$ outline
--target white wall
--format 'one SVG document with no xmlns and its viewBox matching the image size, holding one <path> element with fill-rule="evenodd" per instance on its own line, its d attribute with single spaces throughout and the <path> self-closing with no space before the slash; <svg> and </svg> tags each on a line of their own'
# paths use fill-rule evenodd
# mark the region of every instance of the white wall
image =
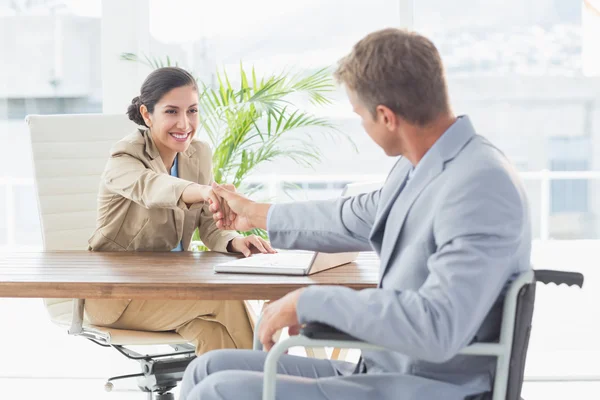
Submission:
<svg viewBox="0 0 600 400">
<path fill-rule="evenodd" d="M 24 16 L 0 17 L 0 53 L 3 59 L 0 65 L 0 98 L 13 97 L 17 98 L 36 97 L 85 97 L 97 91 L 99 66 L 92 63 L 99 52 L 100 39 L 99 34 L 100 24 L 98 19 L 62 15 L 60 16 Z M 55 79 L 59 84 L 55 87 L 50 83 Z"/>
</svg>

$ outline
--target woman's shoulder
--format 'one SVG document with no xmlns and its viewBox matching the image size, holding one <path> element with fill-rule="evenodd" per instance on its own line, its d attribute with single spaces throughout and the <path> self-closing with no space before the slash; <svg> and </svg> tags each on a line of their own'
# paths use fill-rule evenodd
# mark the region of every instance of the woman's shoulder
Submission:
<svg viewBox="0 0 600 400">
<path fill-rule="evenodd" d="M 193 138 L 190 144 L 190 147 L 193 147 L 195 152 L 206 153 L 211 153 L 212 151 L 209 143 L 208 142 L 197 138 Z"/>
<path fill-rule="evenodd" d="M 142 129 L 136 129 L 135 131 L 129 134 L 114 144 L 111 149 L 111 156 L 122 154 L 129 154 L 135 156 L 142 155 L 146 144 L 144 132 Z"/>
</svg>

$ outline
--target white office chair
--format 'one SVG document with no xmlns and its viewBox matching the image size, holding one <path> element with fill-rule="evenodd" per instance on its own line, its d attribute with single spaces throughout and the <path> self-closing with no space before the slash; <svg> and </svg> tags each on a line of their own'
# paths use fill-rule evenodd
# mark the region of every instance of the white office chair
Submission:
<svg viewBox="0 0 600 400">
<path fill-rule="evenodd" d="M 537 270 L 523 273 L 512 282 L 504 299 L 501 329 L 497 342 L 489 343 L 474 343 L 462 350 L 460 354 L 475 356 L 496 356 L 496 369 L 492 392 L 473 397 L 479 400 L 522 400 L 520 397 L 533 314 L 536 282 L 571 285 L 583 287 L 584 276 L 578 273 L 559 271 Z M 347 334 L 327 325 L 316 323 L 309 323 L 302 329 L 300 334 L 275 344 L 267 356 L 264 367 L 263 400 L 275 400 L 277 362 L 279 358 L 289 348 L 298 346 L 352 348 L 370 350 L 391 351 L 378 345 L 361 341 Z M 262 346 L 255 333 L 254 343 L 255 350 L 261 349 Z M 398 393 L 398 399 L 402 399 L 402 393 Z M 258 332 L 259 319 L 255 332 Z"/>
<path fill-rule="evenodd" d="M 101 174 L 109 156 L 109 150 L 114 143 L 136 129 L 136 125 L 124 115 L 85 114 L 81 115 L 30 115 L 26 119 L 30 129 L 36 188 L 45 250 L 87 250 L 88 239 L 94 231 L 96 222 L 97 196 Z M 155 392 L 157 399 L 167 400 L 174 398 L 170 391 L 182 377 L 184 369 L 194 357 L 194 348 L 175 332 L 153 332 L 113 329 L 90 325 L 84 319 L 84 299 L 45 299 L 45 304 L 52 321 L 62 327 L 68 327 L 68 334 L 87 338 L 102 346 L 114 348 L 130 359 L 138 360 L 142 366 L 142 373 L 110 378 L 105 387 L 109 392 L 112 388 L 112 380 L 137 377 L 139 389 L 149 392 L 150 399 Z M 130 345 L 170 345 L 176 350 L 172 354 L 142 355 L 124 347 Z"/>
</svg>

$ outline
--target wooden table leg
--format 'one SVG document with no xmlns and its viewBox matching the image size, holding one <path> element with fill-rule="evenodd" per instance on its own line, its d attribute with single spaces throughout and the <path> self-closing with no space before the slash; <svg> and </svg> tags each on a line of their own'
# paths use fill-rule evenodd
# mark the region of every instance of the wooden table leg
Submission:
<svg viewBox="0 0 600 400">
<path fill-rule="evenodd" d="M 325 348 L 314 348 L 306 347 L 305 350 L 307 357 L 313 358 L 324 359 L 328 359 L 327 353 Z"/>
<path fill-rule="evenodd" d="M 245 300 L 244 302 L 245 310 L 250 322 L 251 326 L 254 331 L 256 323 L 264 306 L 265 302 L 260 301 L 256 300 Z"/>
<path fill-rule="evenodd" d="M 347 357 L 348 353 L 348 349 L 346 349 L 334 348 L 331 355 L 331 360 L 340 360 L 345 361 Z"/>
<path fill-rule="evenodd" d="M 245 306 L 246 310 L 251 323 L 252 329 L 255 330 L 256 328 L 256 324 L 260 315 L 261 315 L 264 309 L 269 302 L 270 301 L 256 300 L 245 300 Z M 279 341 L 283 330 L 279 330 L 272 336 L 275 342 Z"/>
</svg>

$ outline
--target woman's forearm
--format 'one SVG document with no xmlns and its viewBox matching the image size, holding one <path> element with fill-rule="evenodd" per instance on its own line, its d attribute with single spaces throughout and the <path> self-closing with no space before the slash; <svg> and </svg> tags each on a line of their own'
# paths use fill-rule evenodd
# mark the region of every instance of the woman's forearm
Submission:
<svg viewBox="0 0 600 400">
<path fill-rule="evenodd" d="M 207 186 L 198 184 L 194 183 L 187 186 L 182 193 L 181 198 L 187 205 L 201 202 L 206 200 L 207 193 Z"/>
</svg>

